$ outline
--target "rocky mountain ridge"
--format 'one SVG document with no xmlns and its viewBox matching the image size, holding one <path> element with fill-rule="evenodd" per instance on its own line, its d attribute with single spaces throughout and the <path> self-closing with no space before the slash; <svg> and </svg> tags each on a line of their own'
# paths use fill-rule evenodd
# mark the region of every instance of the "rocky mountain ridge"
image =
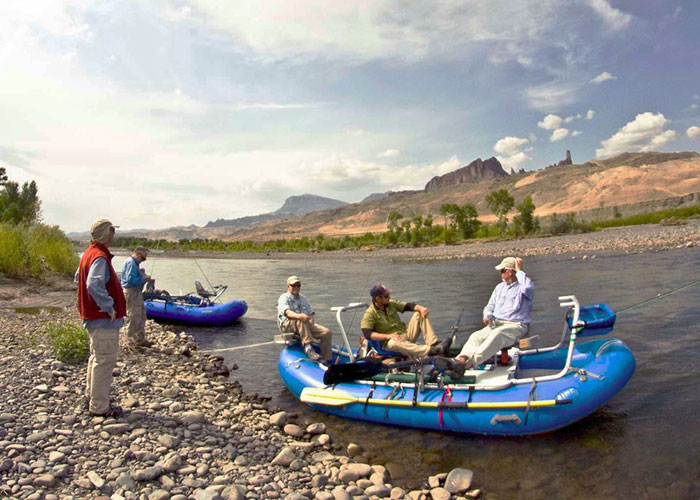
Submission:
<svg viewBox="0 0 700 500">
<path fill-rule="evenodd" d="M 437 190 L 446 187 L 460 184 L 477 182 L 488 179 L 494 179 L 502 177 L 507 177 L 509 174 L 503 169 L 501 164 L 494 156 L 484 161 L 480 158 L 478 158 L 466 166 L 440 176 L 433 177 L 426 185 L 424 189 L 427 192 Z"/>
</svg>

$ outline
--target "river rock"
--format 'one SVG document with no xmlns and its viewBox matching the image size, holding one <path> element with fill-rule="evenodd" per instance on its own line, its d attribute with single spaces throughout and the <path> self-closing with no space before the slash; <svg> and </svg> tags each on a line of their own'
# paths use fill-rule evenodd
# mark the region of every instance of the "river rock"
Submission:
<svg viewBox="0 0 700 500">
<path fill-rule="evenodd" d="M 132 473 L 132 477 L 136 482 L 150 481 L 158 477 L 163 474 L 163 467 L 159 466 L 154 466 L 144 469 L 140 469 L 136 470 Z"/>
<path fill-rule="evenodd" d="M 348 470 L 356 473 L 360 477 L 365 477 L 369 476 L 372 471 L 372 469 L 370 465 L 362 463 L 355 463 L 353 464 L 348 464 Z"/>
<path fill-rule="evenodd" d="M 269 420 L 270 424 L 280 427 L 282 427 L 286 424 L 288 416 L 286 412 L 284 411 L 280 411 L 270 416 Z"/>
<path fill-rule="evenodd" d="M 451 494 L 459 494 L 468 490 L 471 485 L 473 477 L 473 471 L 468 469 L 454 468 L 447 476 L 444 486 Z"/>
<path fill-rule="evenodd" d="M 284 447 L 273 460 L 270 464 L 274 465 L 289 466 L 296 457 L 292 448 L 290 447 Z"/>
<path fill-rule="evenodd" d="M 129 429 L 129 424 L 125 423 L 116 423 L 103 426 L 103 430 L 112 435 L 116 435 L 121 434 L 125 432 Z"/>
<path fill-rule="evenodd" d="M 370 496 L 385 497 L 389 496 L 391 492 L 391 488 L 383 484 L 379 485 L 372 485 L 365 489 L 365 494 Z"/>
<path fill-rule="evenodd" d="M 352 497 L 342 486 L 338 486 L 332 490 L 332 493 L 334 500 L 352 500 Z"/>
<path fill-rule="evenodd" d="M 432 500 L 449 500 L 451 497 L 451 493 L 444 488 L 441 487 L 431 488 L 430 493 Z"/>
<path fill-rule="evenodd" d="M 308 433 L 311 435 L 323 434 L 326 430 L 326 425 L 323 423 L 314 423 L 307 426 L 306 431 Z"/>
<path fill-rule="evenodd" d="M 49 488 L 53 487 L 56 481 L 55 477 L 51 474 L 44 474 L 35 478 L 31 483 L 35 486 Z"/>
<path fill-rule="evenodd" d="M 391 490 L 389 497 L 393 500 L 403 499 L 406 494 L 405 490 L 399 487 L 393 487 Z"/>
<path fill-rule="evenodd" d="M 198 423 L 202 423 L 206 421 L 206 418 L 203 412 L 199 411 L 187 411 L 182 414 L 180 418 L 183 423 L 191 424 Z"/>
<path fill-rule="evenodd" d="M 89 471 L 87 474 L 87 478 L 88 478 L 95 488 L 100 489 L 105 485 L 105 481 L 98 473 L 93 471 Z"/>
<path fill-rule="evenodd" d="M 283 429 L 284 433 L 291 436 L 296 437 L 301 437 L 304 435 L 304 431 L 298 425 L 294 424 L 286 424 Z"/>
<path fill-rule="evenodd" d="M 365 450 L 359 445 L 354 443 L 350 443 L 347 447 L 347 452 L 348 456 L 353 457 L 354 457 L 362 453 Z"/>
</svg>

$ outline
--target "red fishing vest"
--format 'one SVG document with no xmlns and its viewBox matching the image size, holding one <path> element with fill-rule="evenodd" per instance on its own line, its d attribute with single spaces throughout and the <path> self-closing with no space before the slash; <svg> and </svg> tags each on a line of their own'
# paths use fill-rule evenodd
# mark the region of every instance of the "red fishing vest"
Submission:
<svg viewBox="0 0 700 500">
<path fill-rule="evenodd" d="M 79 269 L 78 294 L 78 306 L 82 320 L 92 320 L 104 318 L 110 318 L 109 314 L 102 311 L 94 300 L 89 294 L 87 288 L 87 279 L 90 268 L 95 259 L 101 257 L 105 259 L 109 267 L 110 278 L 106 285 L 106 289 L 108 293 L 114 300 L 114 309 L 116 314 L 116 318 L 122 318 L 126 316 L 126 307 L 124 294 L 116 273 L 111 262 L 113 256 L 103 244 L 93 241 L 92 242 L 81 258 Z"/>
</svg>

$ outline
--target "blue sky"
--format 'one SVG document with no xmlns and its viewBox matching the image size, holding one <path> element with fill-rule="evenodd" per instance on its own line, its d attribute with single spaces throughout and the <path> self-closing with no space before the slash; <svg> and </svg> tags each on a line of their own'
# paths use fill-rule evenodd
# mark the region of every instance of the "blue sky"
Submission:
<svg viewBox="0 0 700 500">
<path fill-rule="evenodd" d="M 431 177 L 462 167 L 476 158 L 498 157 L 506 168 L 538 169 L 561 160 L 569 148 L 576 163 L 629 150 L 700 150 L 700 1 L 526 0 L 455 1 L 358 0 L 347 2 L 311 0 L 161 1 L 24 0 L 0 2 L 0 161 L 12 179 L 38 181 L 45 221 L 69 231 L 84 231 L 95 218 L 106 216 L 124 228 L 159 228 L 262 213 L 277 209 L 289 195 L 312 193 L 352 202 L 378 191 L 422 188 Z"/>
</svg>

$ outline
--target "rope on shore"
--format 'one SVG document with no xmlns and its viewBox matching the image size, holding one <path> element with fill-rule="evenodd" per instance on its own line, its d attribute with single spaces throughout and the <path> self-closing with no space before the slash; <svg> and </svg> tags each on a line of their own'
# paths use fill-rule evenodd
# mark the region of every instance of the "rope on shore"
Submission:
<svg viewBox="0 0 700 500">
<path fill-rule="evenodd" d="M 241 346 L 226 348 L 215 349 L 207 350 L 198 350 L 197 352 L 206 354 L 207 353 L 219 352 L 230 351 L 234 351 L 249 348 L 272 344 L 277 343 L 275 340 L 271 341 Z"/>
</svg>

